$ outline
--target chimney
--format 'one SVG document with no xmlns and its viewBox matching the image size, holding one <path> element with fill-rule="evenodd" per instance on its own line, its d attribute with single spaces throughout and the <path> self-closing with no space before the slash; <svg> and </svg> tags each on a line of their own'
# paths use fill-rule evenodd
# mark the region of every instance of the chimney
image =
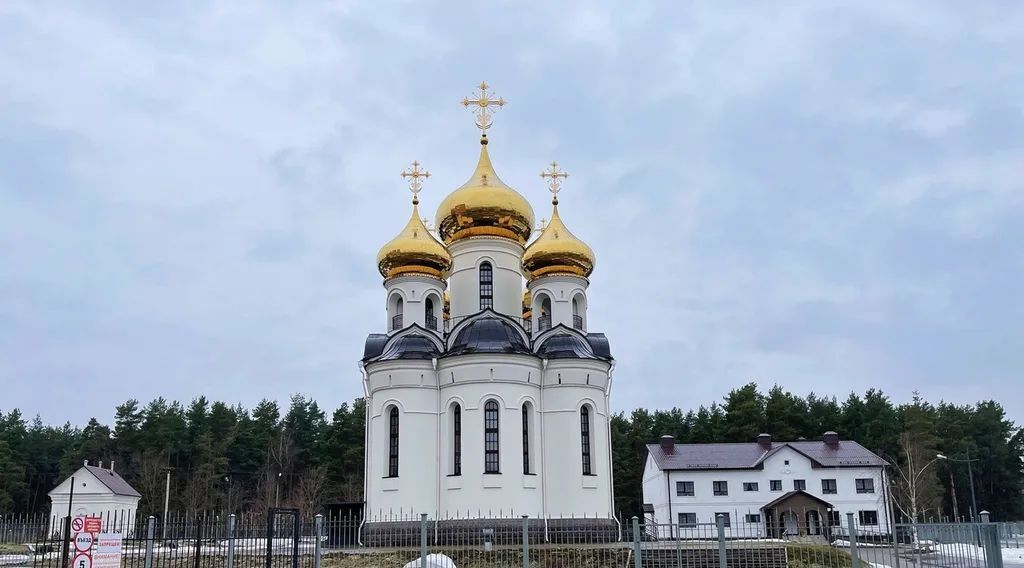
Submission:
<svg viewBox="0 0 1024 568">
<path fill-rule="evenodd" d="M 89 465 L 89 461 L 86 459 L 84 460 L 83 461 L 83 466 L 87 466 Z"/>
<path fill-rule="evenodd" d="M 828 431 L 824 433 L 823 438 L 824 443 L 831 448 L 838 448 L 839 444 L 839 438 L 838 434 L 834 431 Z"/>
<path fill-rule="evenodd" d="M 674 454 L 674 437 L 670 435 L 663 435 L 660 439 L 660 446 L 664 454 Z"/>
<path fill-rule="evenodd" d="M 762 449 L 766 450 L 770 450 L 772 447 L 772 436 L 767 433 L 760 433 L 757 438 L 757 442 Z"/>
<path fill-rule="evenodd" d="M 113 472 L 114 472 L 114 467 L 115 463 L 114 460 L 111 460 L 110 465 L 110 471 Z"/>
<path fill-rule="evenodd" d="M 103 462 L 104 461 L 100 460 L 98 462 L 98 466 L 101 470 L 103 467 Z"/>
</svg>

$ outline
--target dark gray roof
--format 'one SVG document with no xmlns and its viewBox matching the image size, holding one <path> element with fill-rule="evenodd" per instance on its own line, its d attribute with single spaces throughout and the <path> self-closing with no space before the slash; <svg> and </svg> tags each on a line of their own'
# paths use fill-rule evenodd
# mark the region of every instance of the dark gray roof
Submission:
<svg viewBox="0 0 1024 568">
<path fill-rule="evenodd" d="M 587 338 L 594 352 L 598 357 L 609 360 L 614 359 L 611 355 L 609 341 L 604 333 L 588 333 Z"/>
<path fill-rule="evenodd" d="M 797 442 L 774 442 L 771 450 L 767 451 L 757 443 L 675 444 L 673 453 L 666 455 L 659 444 L 648 444 L 648 449 L 660 469 L 667 470 L 761 469 L 764 459 L 785 447 L 789 447 L 809 458 L 815 467 L 845 467 L 884 466 L 886 462 L 854 441 L 841 441 L 835 448 L 827 446 L 823 441 L 799 441 Z"/>
<path fill-rule="evenodd" d="M 116 495 L 140 497 L 142 495 L 129 484 L 117 473 L 111 470 L 89 465 L 82 466 L 96 477 L 109 489 Z"/>
<path fill-rule="evenodd" d="M 522 335 L 515 326 L 502 318 L 490 316 L 484 316 L 470 322 L 458 332 L 446 355 L 457 355 L 475 353 L 517 353 L 530 354 L 531 352 Z"/>
<path fill-rule="evenodd" d="M 379 355 L 373 360 L 377 361 L 403 359 L 430 359 L 440 356 L 440 351 L 435 342 L 422 334 L 411 333 L 398 338 Z"/>
<path fill-rule="evenodd" d="M 382 353 L 388 338 L 388 334 L 383 334 L 371 333 L 367 338 L 365 343 L 363 361 L 367 361 L 378 356 Z"/>
<path fill-rule="evenodd" d="M 536 353 L 539 357 L 550 359 L 562 359 L 566 358 L 585 359 L 598 359 L 591 345 L 578 335 L 570 332 L 557 332 L 544 338 Z"/>
</svg>

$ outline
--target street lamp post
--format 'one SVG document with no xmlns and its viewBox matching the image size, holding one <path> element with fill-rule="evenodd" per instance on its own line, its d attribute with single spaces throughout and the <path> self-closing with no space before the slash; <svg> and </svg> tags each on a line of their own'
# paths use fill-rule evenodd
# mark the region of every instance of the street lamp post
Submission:
<svg viewBox="0 0 1024 568">
<path fill-rule="evenodd" d="M 162 532 L 162 538 L 166 541 L 166 535 L 169 505 L 169 495 L 170 479 L 172 468 L 168 466 L 162 469 L 166 472 L 165 493 L 165 498 L 163 519 Z"/>
<path fill-rule="evenodd" d="M 936 458 L 957 463 L 966 463 L 968 467 L 970 489 L 971 491 L 971 504 L 972 506 L 971 519 L 973 523 L 978 513 L 973 477 L 972 463 L 980 460 L 976 459 L 970 458 L 969 450 L 965 450 L 965 458 L 958 458 L 948 457 L 939 453 Z M 955 502 L 955 494 L 953 498 Z"/>
<path fill-rule="evenodd" d="M 282 476 L 281 471 L 277 475 L 275 482 L 275 508 L 279 508 L 279 488 L 280 480 Z"/>
</svg>

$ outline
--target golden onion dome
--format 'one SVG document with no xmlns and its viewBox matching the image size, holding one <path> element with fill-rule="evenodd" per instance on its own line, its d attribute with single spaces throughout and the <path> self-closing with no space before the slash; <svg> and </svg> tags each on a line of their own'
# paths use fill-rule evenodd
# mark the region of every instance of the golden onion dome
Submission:
<svg viewBox="0 0 1024 568">
<path fill-rule="evenodd" d="M 393 239 L 381 248 L 377 257 L 378 268 L 383 277 L 390 278 L 406 274 L 420 274 L 444 279 L 452 266 L 452 259 L 445 246 L 432 235 L 419 216 L 418 200 L 414 200 L 412 215 L 404 229 Z"/>
<path fill-rule="evenodd" d="M 531 292 L 526 288 L 523 293 L 522 302 L 522 317 L 525 319 L 529 319 L 532 315 L 532 296 Z"/>
<path fill-rule="evenodd" d="M 467 182 L 447 196 L 439 206 L 436 218 L 437 231 L 444 243 L 449 244 L 460 239 L 472 236 L 494 236 L 512 239 L 524 245 L 529 238 L 534 222 L 534 213 L 528 201 L 512 188 L 499 179 L 488 156 L 486 134 L 481 140 L 481 148 L 479 160 L 473 175 Z"/>
<path fill-rule="evenodd" d="M 523 259 L 523 268 L 527 273 L 527 277 L 531 280 L 547 275 L 556 274 L 565 274 L 586 277 L 592 273 L 596 260 L 593 250 L 569 231 L 559 217 L 556 198 L 553 202 L 553 211 L 551 219 L 538 238 L 527 247 Z"/>
</svg>

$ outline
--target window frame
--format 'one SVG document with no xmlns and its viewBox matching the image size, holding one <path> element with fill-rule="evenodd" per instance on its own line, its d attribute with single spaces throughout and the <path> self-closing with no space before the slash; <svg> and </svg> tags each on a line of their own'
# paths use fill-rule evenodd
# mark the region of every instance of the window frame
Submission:
<svg viewBox="0 0 1024 568">
<path fill-rule="evenodd" d="M 696 528 L 698 523 L 697 522 L 697 514 L 693 512 L 679 512 L 677 515 L 677 523 L 678 528 Z M 692 518 L 692 522 L 684 522 L 683 517 L 685 514 L 688 518 Z"/>
<path fill-rule="evenodd" d="M 593 476 L 592 451 L 592 441 L 591 436 L 592 426 L 590 405 L 585 404 L 580 407 L 580 424 L 582 472 L 583 476 Z"/>
<path fill-rule="evenodd" d="M 807 491 L 806 486 L 806 479 L 793 479 L 793 485 L 794 491 Z"/>
<path fill-rule="evenodd" d="M 400 434 L 400 420 L 398 406 L 391 406 L 388 415 L 388 426 L 389 430 L 388 445 L 388 478 L 395 478 L 399 476 Z"/>
<path fill-rule="evenodd" d="M 530 440 L 529 423 L 530 417 L 529 412 L 529 403 L 524 403 L 521 410 L 522 414 L 522 434 L 523 456 L 523 475 L 532 475 L 530 459 Z"/>
<path fill-rule="evenodd" d="M 773 479 L 774 480 L 770 480 L 770 491 L 775 492 L 779 492 L 783 491 L 783 482 L 781 479 L 777 480 Z"/>
<path fill-rule="evenodd" d="M 731 527 L 731 516 L 729 512 L 715 512 L 714 514 L 715 524 L 717 525 L 718 520 L 719 516 L 724 517 L 723 527 Z"/>
<path fill-rule="evenodd" d="M 728 480 L 719 480 L 717 481 L 713 481 L 713 496 L 728 496 Z"/>
<path fill-rule="evenodd" d="M 759 482 L 743 482 L 743 492 L 759 492 Z"/>
<path fill-rule="evenodd" d="M 500 406 L 497 401 L 493 399 L 489 399 L 484 406 L 484 474 L 500 474 Z"/>
<path fill-rule="evenodd" d="M 453 470 L 452 476 L 461 476 L 462 470 L 462 418 L 461 405 L 457 403 L 453 405 L 453 437 L 452 441 L 453 447 Z"/>
<path fill-rule="evenodd" d="M 874 478 L 855 478 L 855 489 L 857 494 L 875 494 L 874 482 Z"/>
<path fill-rule="evenodd" d="M 480 310 L 490 309 L 494 309 L 494 291 L 493 287 L 494 283 L 493 265 L 488 261 L 483 261 L 478 267 L 478 284 L 479 302 Z"/>
<path fill-rule="evenodd" d="M 761 515 L 758 513 L 749 513 L 744 515 L 744 522 L 748 524 L 757 524 L 761 523 Z"/>
<path fill-rule="evenodd" d="M 877 510 L 858 510 L 858 526 L 878 526 L 879 522 L 879 515 Z M 866 517 L 871 514 L 873 517 L 873 521 L 869 523 Z"/>
<path fill-rule="evenodd" d="M 695 485 L 694 481 L 683 480 L 679 481 L 676 481 L 676 497 L 691 497 L 695 496 Z"/>
<path fill-rule="evenodd" d="M 838 494 L 838 485 L 836 479 L 821 479 L 822 493 L 824 495 L 833 495 Z"/>
</svg>

